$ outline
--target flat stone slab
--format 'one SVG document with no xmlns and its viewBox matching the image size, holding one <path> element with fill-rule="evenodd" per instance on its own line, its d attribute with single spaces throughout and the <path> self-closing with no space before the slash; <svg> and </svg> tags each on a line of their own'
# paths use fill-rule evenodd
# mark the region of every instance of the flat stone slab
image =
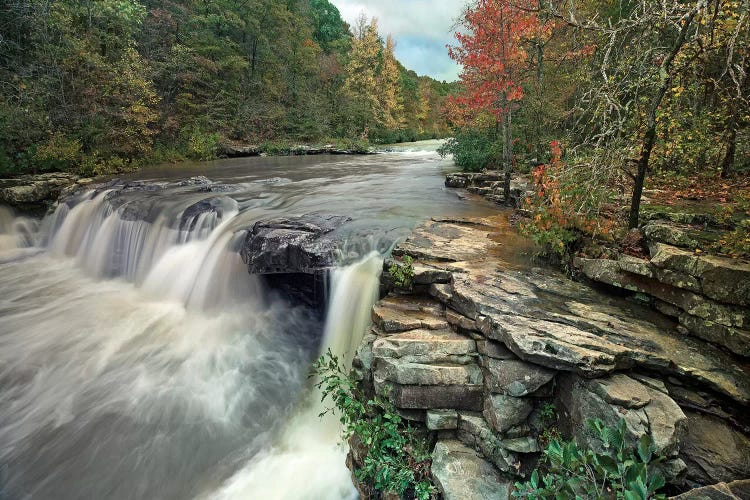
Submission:
<svg viewBox="0 0 750 500">
<path fill-rule="evenodd" d="M 400 359 L 379 358 L 375 360 L 374 379 L 376 387 L 390 383 L 395 383 L 405 385 L 474 385 L 481 384 L 483 379 L 481 370 L 477 364 L 461 364 L 457 365 L 447 364 L 425 364 L 408 362 Z"/>
<path fill-rule="evenodd" d="M 417 363 L 445 363 L 462 364 L 475 362 L 477 350 L 475 341 L 450 330 L 441 330 L 437 331 L 420 329 L 380 338 L 374 341 L 372 352 L 374 358 L 394 358 Z"/>
<path fill-rule="evenodd" d="M 588 378 L 639 367 L 691 380 L 746 405 L 750 403 L 750 367 L 748 363 L 703 340 L 679 334 L 674 323 L 648 308 L 603 294 L 583 284 L 573 282 L 556 273 L 537 269 L 515 269 L 509 265 L 501 243 L 508 237 L 500 221 L 494 230 L 487 218 L 476 221 L 433 220 L 418 228 L 414 236 L 398 247 L 395 252 L 407 253 L 453 271 L 452 283 L 433 296 L 446 300 L 448 306 L 473 321 L 487 338 L 501 342 L 522 360 L 556 370 L 577 372 Z"/>
<path fill-rule="evenodd" d="M 444 306 L 438 302 L 433 300 L 411 296 L 390 296 L 383 299 L 374 305 L 372 311 L 373 322 L 385 333 L 401 332 L 418 329 L 439 330 L 447 329 L 449 325 L 445 318 Z"/>
<path fill-rule="evenodd" d="M 436 443 L 432 456 L 433 460 L 431 470 L 433 479 L 445 500 L 509 500 L 512 488 L 513 480 L 503 477 L 493 465 L 484 459 L 475 451 L 456 440 L 441 440 Z"/>
</svg>

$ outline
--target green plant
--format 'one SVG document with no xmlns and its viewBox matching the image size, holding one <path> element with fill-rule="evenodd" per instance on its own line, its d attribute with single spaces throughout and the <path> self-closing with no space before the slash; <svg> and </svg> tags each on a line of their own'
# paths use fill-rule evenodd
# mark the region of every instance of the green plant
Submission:
<svg viewBox="0 0 750 500">
<path fill-rule="evenodd" d="M 221 137 L 219 133 L 210 133 L 204 132 L 198 129 L 194 129 L 191 133 L 188 139 L 188 154 L 190 158 L 201 161 L 205 161 L 215 159 L 218 151 L 219 143 Z"/>
<path fill-rule="evenodd" d="M 430 481 L 430 454 L 426 441 L 418 436 L 414 429 L 399 415 L 390 399 L 378 395 L 369 400 L 360 388 L 355 373 L 344 371 L 337 357 L 330 350 L 314 364 L 311 376 L 316 376 L 319 381 L 315 386 L 321 390 L 323 402 L 330 397 L 334 407 L 321 412 L 321 417 L 327 413 L 339 413 L 345 440 L 354 435 L 362 444 L 365 450 L 363 466 L 355 471 L 357 478 L 364 483 L 373 486 L 377 491 L 394 493 L 401 496 L 425 500 L 431 498 L 434 489 Z"/>
<path fill-rule="evenodd" d="M 454 137 L 449 139 L 438 149 L 438 153 L 443 157 L 453 154 L 454 163 L 464 171 L 475 172 L 494 166 L 499 166 L 501 163 L 501 144 L 491 139 L 489 134 L 483 131 L 467 129 L 458 132 Z"/>
<path fill-rule="evenodd" d="M 398 287 L 403 288 L 409 288 L 412 283 L 414 275 L 413 258 L 407 255 L 402 258 L 401 263 L 394 263 L 390 265 L 388 271 L 390 276 Z"/>
<path fill-rule="evenodd" d="M 588 419 L 587 424 L 601 443 L 601 453 L 579 447 L 576 441 L 551 440 L 544 451 L 545 471 L 534 470 L 528 482 L 516 484 L 515 497 L 528 498 L 533 500 L 566 498 L 591 499 L 657 500 L 667 498 L 656 492 L 665 486 L 665 478 L 655 469 L 664 457 L 654 458 L 656 448 L 650 436 L 643 434 L 634 449 L 626 440 L 626 424 L 623 418 L 616 427 L 607 426 L 600 420 Z"/>
<path fill-rule="evenodd" d="M 547 423 L 556 420 L 557 418 L 556 406 L 552 403 L 546 403 L 539 409 L 539 415 L 543 422 Z"/>
<path fill-rule="evenodd" d="M 750 257 L 750 219 L 746 219 L 739 222 L 734 230 L 726 233 L 713 245 L 713 249 L 722 253 L 735 257 Z"/>
</svg>

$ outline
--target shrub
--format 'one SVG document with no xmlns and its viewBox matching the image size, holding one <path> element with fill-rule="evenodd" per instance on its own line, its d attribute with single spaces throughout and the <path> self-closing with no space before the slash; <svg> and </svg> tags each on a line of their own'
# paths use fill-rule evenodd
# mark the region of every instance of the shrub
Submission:
<svg viewBox="0 0 750 500">
<path fill-rule="evenodd" d="M 39 145 L 36 149 L 33 156 L 33 160 L 35 164 L 40 170 L 45 171 L 61 170 L 64 171 L 76 171 L 82 160 L 82 145 L 81 140 L 70 138 L 60 133 L 55 133 L 45 142 Z"/>
<path fill-rule="evenodd" d="M 488 135 L 482 131 L 474 130 L 466 130 L 458 133 L 452 138 L 447 139 L 445 143 L 438 149 L 438 153 L 443 157 L 453 154 L 454 163 L 464 171 L 477 172 L 494 165 L 499 165 L 502 153 L 500 145 L 490 139 Z"/>
<path fill-rule="evenodd" d="M 366 450 L 363 467 L 354 472 L 358 480 L 373 487 L 379 491 L 425 500 L 431 497 L 434 489 L 430 481 L 430 455 L 428 445 L 398 413 L 393 404 L 387 397 L 376 396 L 372 399 L 367 398 L 360 388 L 355 373 L 343 371 L 337 357 L 330 351 L 315 362 L 311 376 L 317 376 L 319 381 L 316 385 L 322 392 L 323 400 L 330 398 L 335 406 L 321 413 L 321 417 L 328 412 L 338 412 L 344 428 L 344 440 L 356 435 Z"/>
<path fill-rule="evenodd" d="M 655 469 L 664 457 L 654 458 L 655 446 L 650 436 L 643 435 L 634 449 L 626 443 L 626 425 L 623 418 L 616 427 L 605 426 L 601 420 L 590 420 L 586 422 L 601 442 L 601 453 L 579 447 L 576 441 L 551 440 L 544 451 L 543 464 L 546 470 L 540 473 L 539 469 L 535 470 L 527 483 L 517 483 L 513 496 L 535 500 L 564 498 L 589 499 L 614 498 L 628 500 L 662 499 L 667 497 L 656 492 L 665 486 L 665 478 Z"/>
<path fill-rule="evenodd" d="M 219 133 L 208 133 L 198 129 L 194 129 L 190 134 L 188 141 L 188 156 L 194 160 L 205 161 L 211 160 L 216 158 L 217 153 L 221 137 Z"/>
<path fill-rule="evenodd" d="M 520 224 L 521 232 L 530 237 L 542 248 L 542 253 L 563 257 L 583 235 L 601 238 L 611 238 L 614 222 L 602 214 L 602 208 L 608 195 L 606 188 L 586 176 L 591 176 L 589 171 L 568 166 L 562 160 L 562 147 L 556 140 L 551 143 L 552 152 L 550 163 L 536 168 L 533 172 L 536 194 L 526 199 L 524 205 L 531 215 L 531 220 Z"/>
<path fill-rule="evenodd" d="M 403 288 L 409 288 L 411 287 L 414 275 L 413 258 L 407 255 L 402 258 L 401 263 L 393 263 L 388 270 L 390 276 L 398 287 Z"/>
</svg>

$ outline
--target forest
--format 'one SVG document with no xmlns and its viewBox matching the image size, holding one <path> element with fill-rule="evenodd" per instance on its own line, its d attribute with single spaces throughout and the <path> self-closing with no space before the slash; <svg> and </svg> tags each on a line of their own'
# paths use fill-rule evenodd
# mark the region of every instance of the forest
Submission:
<svg viewBox="0 0 750 500">
<path fill-rule="evenodd" d="M 336 7 L 325 0 L 183 0 L 8 0 L 0 9 L 0 175 L 61 170 L 86 175 L 113 173 L 160 161 L 214 158 L 222 141 L 250 144 L 285 141 L 311 143 L 339 142 L 356 147 L 369 142 L 385 143 L 447 136 L 448 131 L 442 104 L 454 85 L 419 76 L 395 60 L 393 39 L 378 32 L 377 20 L 361 17 L 353 27 L 345 23 Z"/>
<path fill-rule="evenodd" d="M 630 0 L 626 1 L 480 0 L 467 6 L 459 21 L 455 44 L 449 47 L 451 57 L 463 66 L 459 92 L 445 104 L 457 130 L 442 152 L 453 154 L 457 164 L 466 170 L 503 169 L 507 199 L 512 173 L 521 172 L 532 176 L 538 193 L 524 201 L 531 221 L 521 226 L 539 243 L 558 254 L 570 253 L 583 236 L 611 241 L 615 232 L 638 227 L 644 190 L 648 190 L 654 204 L 670 205 L 692 203 L 695 209 L 712 211 L 728 227 L 740 226 L 716 248 L 730 255 L 750 255 L 750 237 L 747 218 L 750 214 L 750 82 L 750 20 L 747 0 L 682 1 Z"/>
</svg>

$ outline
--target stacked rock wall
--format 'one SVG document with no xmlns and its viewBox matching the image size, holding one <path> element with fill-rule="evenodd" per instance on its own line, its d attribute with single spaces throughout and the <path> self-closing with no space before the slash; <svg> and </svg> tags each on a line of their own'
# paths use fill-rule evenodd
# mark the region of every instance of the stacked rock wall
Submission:
<svg viewBox="0 0 750 500">
<path fill-rule="evenodd" d="M 514 482 L 528 476 L 540 457 L 540 437 L 554 424 L 549 409 L 555 406 L 559 431 L 593 447 L 597 443 L 586 431 L 585 419 L 598 417 L 611 426 L 624 418 L 631 443 L 648 433 L 665 459 L 661 470 L 672 484 L 684 488 L 750 477 L 750 443 L 747 438 L 747 410 L 750 399 L 750 372 L 734 355 L 701 339 L 679 334 L 675 323 L 641 306 L 607 296 L 551 272 L 515 264 L 512 237 L 498 228 L 507 228 L 507 216 L 466 220 L 433 220 L 419 228 L 393 252 L 396 259 L 407 254 L 415 259 L 413 285 L 407 289 L 398 288 L 384 272 L 383 284 L 388 293 L 373 309 L 373 324 L 354 361 L 364 384 L 372 393 L 389 394 L 404 416 L 431 435 L 434 444 L 432 478 L 443 498 L 509 498 Z M 350 457 L 350 467 L 358 467 L 356 457 Z M 721 442 L 711 443 L 713 435 L 722 436 Z"/>
</svg>

